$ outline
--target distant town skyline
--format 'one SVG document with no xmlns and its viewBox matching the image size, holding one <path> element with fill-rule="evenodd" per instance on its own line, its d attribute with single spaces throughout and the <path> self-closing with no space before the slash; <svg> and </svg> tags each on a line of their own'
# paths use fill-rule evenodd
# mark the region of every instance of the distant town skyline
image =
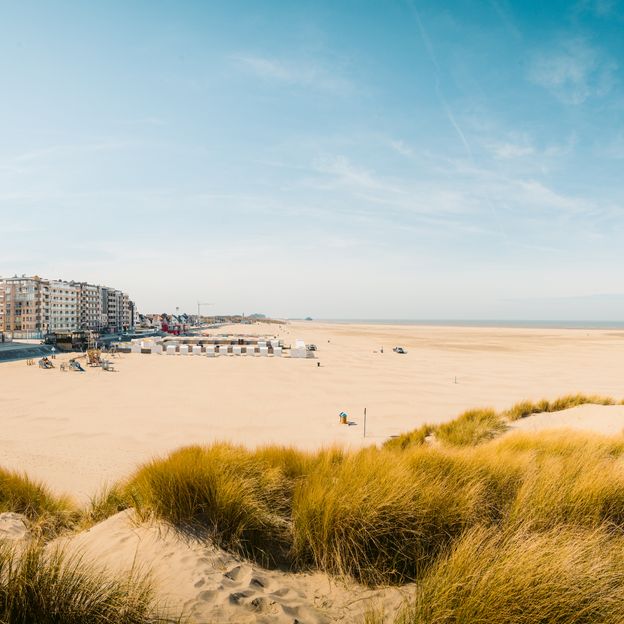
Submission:
<svg viewBox="0 0 624 624">
<path fill-rule="evenodd" d="M 607 0 L 450 2 L 416 1 L 275 2 L 82 3 L 71 1 L 5 4 L 0 25 L 0 81 L 0 277 L 35 274 L 109 284 L 133 295 L 139 312 L 196 311 L 197 301 L 214 303 L 204 314 L 264 313 L 276 317 L 436 319 L 574 319 L 615 320 L 624 318 L 624 287 L 620 281 L 624 234 L 624 85 L 624 2 Z"/>
</svg>

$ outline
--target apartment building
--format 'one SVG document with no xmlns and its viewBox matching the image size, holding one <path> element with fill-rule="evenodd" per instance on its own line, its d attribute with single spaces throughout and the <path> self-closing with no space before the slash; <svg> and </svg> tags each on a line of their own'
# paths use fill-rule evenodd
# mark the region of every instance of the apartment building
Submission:
<svg viewBox="0 0 624 624">
<path fill-rule="evenodd" d="M 48 283 L 37 276 L 29 277 L 24 276 L 0 280 L 0 332 L 19 332 L 25 337 L 35 337 L 46 329 L 47 321 Z"/>
<path fill-rule="evenodd" d="M 115 289 L 81 282 L 58 280 L 46 280 L 36 276 L 29 277 L 24 276 L 0 279 L 0 332 L 23 338 L 42 338 L 46 332 L 61 332 L 81 330 L 93 330 L 103 332 L 115 332 L 134 329 L 135 307 L 127 294 Z"/>
<path fill-rule="evenodd" d="M 73 331 L 79 328 L 78 297 L 78 288 L 70 283 L 58 280 L 53 280 L 49 282 L 49 291 L 47 311 L 48 315 L 47 331 L 51 333 Z"/>
<path fill-rule="evenodd" d="M 78 327 L 82 330 L 90 330 L 99 331 L 106 326 L 106 322 L 103 318 L 102 307 L 102 289 L 100 286 L 91 284 L 84 282 L 71 282 L 78 290 Z"/>
</svg>

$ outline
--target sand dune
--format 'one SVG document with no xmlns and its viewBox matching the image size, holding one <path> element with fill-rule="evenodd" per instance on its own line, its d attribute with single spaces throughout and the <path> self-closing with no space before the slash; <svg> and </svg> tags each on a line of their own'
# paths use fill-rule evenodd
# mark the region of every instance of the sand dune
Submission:
<svg viewBox="0 0 624 624">
<path fill-rule="evenodd" d="M 328 576 L 320 573 L 296 574 L 263 569 L 211 545 L 185 538 L 163 523 L 137 524 L 129 509 L 110 518 L 87 531 L 61 541 L 71 552 L 80 553 L 89 561 L 96 561 L 114 574 L 131 570 L 150 571 L 160 602 L 166 604 L 172 615 L 182 613 L 193 622 L 280 624 L 328 624 L 332 622 L 363 622 L 367 610 L 383 608 L 389 619 L 413 588 L 407 585 L 401 588 L 368 589 L 349 581 L 330 580 Z"/>
</svg>

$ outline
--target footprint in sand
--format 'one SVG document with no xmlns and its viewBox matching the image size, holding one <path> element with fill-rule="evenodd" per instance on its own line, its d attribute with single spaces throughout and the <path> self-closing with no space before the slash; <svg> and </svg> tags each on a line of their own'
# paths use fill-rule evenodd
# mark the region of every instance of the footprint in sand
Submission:
<svg viewBox="0 0 624 624">
<path fill-rule="evenodd" d="M 268 582 L 265 578 L 257 576 L 255 576 L 250 580 L 249 585 L 251 588 L 258 589 L 258 588 L 263 589 L 267 587 L 268 586 Z"/>
<path fill-rule="evenodd" d="M 216 590 L 206 590 L 201 592 L 200 592 L 198 596 L 198 599 L 205 602 L 211 602 L 215 600 L 218 596 L 220 591 Z"/>
</svg>

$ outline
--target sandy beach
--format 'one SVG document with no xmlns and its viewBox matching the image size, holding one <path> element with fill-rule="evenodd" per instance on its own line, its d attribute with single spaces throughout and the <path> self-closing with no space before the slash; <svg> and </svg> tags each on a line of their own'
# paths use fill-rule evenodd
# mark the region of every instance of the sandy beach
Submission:
<svg viewBox="0 0 624 624">
<path fill-rule="evenodd" d="M 108 483 L 127 475 L 141 462 L 184 445 L 224 440 L 252 446 L 273 443 L 309 449 L 338 444 L 353 447 L 376 443 L 426 422 L 436 423 L 451 419 L 469 407 L 490 406 L 501 409 L 517 401 L 581 392 L 624 397 L 624 332 L 601 330 L 504 329 L 374 325 L 352 325 L 294 322 L 283 325 L 260 324 L 216 330 L 276 335 L 290 343 L 300 338 L 317 345 L 317 359 L 174 356 L 130 354 L 117 357 L 115 374 L 89 368 L 84 374 L 42 370 L 17 361 L 0 366 L 0 465 L 26 472 L 48 484 L 57 492 L 66 492 L 83 502 Z M 583 412 L 590 421 L 608 414 L 607 423 L 599 426 L 601 432 L 619 432 L 624 426 L 622 409 L 585 406 Z M 540 422 L 568 426 L 565 416 L 543 415 Z M 339 425 L 337 416 L 344 409 L 353 426 Z M 400 356 L 391 350 L 398 344 L 409 353 Z M 363 408 L 367 408 L 367 435 L 364 439 Z"/>
</svg>

